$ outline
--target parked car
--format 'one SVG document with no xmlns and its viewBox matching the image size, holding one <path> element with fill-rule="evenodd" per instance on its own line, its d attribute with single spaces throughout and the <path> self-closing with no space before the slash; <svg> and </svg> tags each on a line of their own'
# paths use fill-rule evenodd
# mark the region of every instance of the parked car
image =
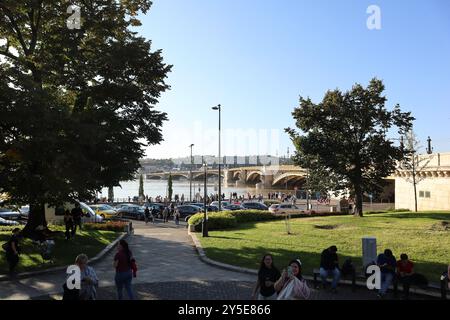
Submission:
<svg viewBox="0 0 450 320">
<path fill-rule="evenodd" d="M 104 218 L 106 218 L 110 219 L 117 216 L 117 210 L 110 206 L 106 204 L 98 204 L 96 205 L 90 205 L 91 209 L 93 209 L 96 213 L 97 214 Z"/>
<path fill-rule="evenodd" d="M 209 205 L 206 206 L 208 212 L 215 212 L 219 211 L 217 206 Z M 203 212 L 204 212 L 204 208 L 205 208 L 204 204 L 200 203 L 193 203 L 192 205 L 198 206 L 201 210 Z"/>
<path fill-rule="evenodd" d="M 188 220 L 191 216 L 195 214 L 203 211 L 203 209 L 197 206 L 193 205 L 180 205 L 182 206 L 177 206 L 176 209 L 180 214 L 180 219 L 184 219 L 184 221 L 188 221 Z"/>
<path fill-rule="evenodd" d="M 30 206 L 28 205 L 24 206 L 22 206 L 19 210 L 21 217 L 27 219 L 29 215 Z"/>
<path fill-rule="evenodd" d="M 289 214 L 302 213 L 306 210 L 296 205 L 290 204 L 274 204 L 269 207 L 269 211 L 274 214 Z"/>
<path fill-rule="evenodd" d="M 244 210 L 245 208 L 243 206 L 235 204 L 229 204 L 231 205 L 223 206 L 223 210 L 225 211 L 229 211 Z"/>
<path fill-rule="evenodd" d="M 11 220 L 7 220 L 3 218 L 0 217 L 0 226 L 6 226 L 19 225 L 19 222 Z"/>
<path fill-rule="evenodd" d="M 221 201 L 222 208 L 223 208 L 230 205 L 231 203 L 228 201 Z M 219 203 L 218 201 L 214 201 L 210 203 L 210 205 L 215 206 L 218 208 L 219 207 Z"/>
<path fill-rule="evenodd" d="M 241 204 L 245 209 L 254 210 L 268 210 L 269 208 L 265 205 L 263 203 L 255 202 L 245 202 Z"/>
<path fill-rule="evenodd" d="M 102 217 L 94 212 L 88 205 L 82 202 L 79 202 L 81 208 L 83 213 L 82 220 L 83 223 L 90 222 L 98 223 L 103 221 L 103 217 Z"/>
<path fill-rule="evenodd" d="M 0 208 L 0 217 L 5 219 L 8 220 L 15 220 L 19 219 L 21 215 L 19 211 L 16 211 L 12 209 L 6 208 Z"/>
<path fill-rule="evenodd" d="M 140 206 L 136 205 L 126 205 L 128 206 L 124 206 L 117 211 L 117 216 L 119 217 L 135 219 L 140 220 L 145 220 L 145 213 L 144 209 Z"/>
</svg>

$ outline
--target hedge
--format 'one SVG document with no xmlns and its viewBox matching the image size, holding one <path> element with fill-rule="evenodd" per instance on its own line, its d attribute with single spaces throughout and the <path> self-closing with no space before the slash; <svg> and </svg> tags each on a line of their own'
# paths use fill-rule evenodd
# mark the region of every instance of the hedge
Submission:
<svg viewBox="0 0 450 320">
<path fill-rule="evenodd" d="M 124 232 L 128 224 L 128 222 L 118 221 L 108 221 L 110 222 L 102 223 L 84 223 L 83 225 L 83 229 L 90 230 L 100 230 L 109 231 Z"/>
<path fill-rule="evenodd" d="M 253 222 L 285 219 L 285 215 L 276 215 L 272 214 L 268 211 L 252 210 L 239 210 L 235 211 L 228 211 L 216 212 L 208 214 L 208 230 L 221 230 L 236 227 L 238 224 L 248 222 Z M 291 214 L 291 218 L 309 217 L 316 216 L 320 216 L 343 215 L 340 213 L 331 213 L 310 211 L 310 212 Z M 205 213 L 199 213 L 192 216 L 188 221 L 188 225 L 195 225 L 195 232 L 200 232 L 202 227 L 202 220 Z"/>
</svg>

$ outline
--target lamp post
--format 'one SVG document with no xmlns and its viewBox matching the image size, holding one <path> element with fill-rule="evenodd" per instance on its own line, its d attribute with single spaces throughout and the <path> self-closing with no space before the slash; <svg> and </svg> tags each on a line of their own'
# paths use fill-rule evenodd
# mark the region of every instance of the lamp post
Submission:
<svg viewBox="0 0 450 320">
<path fill-rule="evenodd" d="M 222 197 L 221 188 L 221 160 L 222 162 L 221 155 L 221 106 L 220 104 L 211 108 L 214 110 L 218 110 L 219 112 L 219 159 L 218 163 L 219 169 L 219 184 L 218 188 L 219 196 L 219 211 L 222 209 L 221 204 Z"/>
<path fill-rule="evenodd" d="M 189 146 L 191 150 L 190 159 L 190 174 L 189 178 L 190 182 L 190 201 L 192 204 L 192 168 L 193 164 L 192 153 L 192 147 L 195 145 L 193 144 L 192 144 Z"/>
<path fill-rule="evenodd" d="M 206 162 L 203 163 L 204 171 L 204 216 L 203 223 L 202 236 L 204 237 L 208 237 L 208 227 L 207 208 L 207 166 Z"/>
</svg>

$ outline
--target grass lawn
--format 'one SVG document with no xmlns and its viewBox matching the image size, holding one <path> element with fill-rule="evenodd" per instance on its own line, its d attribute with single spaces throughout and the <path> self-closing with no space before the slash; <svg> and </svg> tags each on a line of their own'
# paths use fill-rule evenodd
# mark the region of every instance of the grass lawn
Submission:
<svg viewBox="0 0 450 320">
<path fill-rule="evenodd" d="M 340 216 L 291 219 L 291 235 L 287 235 L 285 221 L 274 221 L 254 223 L 244 223 L 234 229 L 223 231 L 209 231 L 210 238 L 198 237 L 208 257 L 214 260 L 247 268 L 258 269 L 262 255 L 268 252 L 273 254 L 275 264 L 281 269 L 293 258 L 300 258 L 303 264 L 303 273 L 312 275 L 312 269 L 319 267 L 321 251 L 331 245 L 337 245 L 341 266 L 345 258 L 351 257 L 360 271 L 362 264 L 362 236 L 376 236 L 379 254 L 386 248 L 392 249 L 398 260 L 401 253 L 407 253 L 416 266 L 415 271 L 426 275 L 430 282 L 438 283 L 440 276 L 450 263 L 450 230 L 441 225 L 442 221 L 450 221 L 450 212 L 425 212 L 419 213 L 401 212 L 393 213 L 367 214 L 362 218 L 356 218 L 352 216 Z"/>
<path fill-rule="evenodd" d="M 21 239 L 20 245 L 22 253 L 20 256 L 19 264 L 16 272 L 20 272 L 45 269 L 58 266 L 65 266 L 74 263 L 75 258 L 78 254 L 83 253 L 87 254 L 90 259 L 96 255 L 119 236 L 119 232 L 109 231 L 100 231 L 96 230 L 82 231 L 81 233 L 77 229 L 77 234 L 73 240 L 65 241 L 63 230 L 65 231 L 64 227 L 58 226 L 48 226 L 52 231 L 62 231 L 55 236 L 54 257 L 54 263 L 46 262 L 44 263 L 37 247 L 35 247 L 29 239 Z M 8 264 L 6 260 L 4 252 L 1 248 L 1 245 L 10 238 L 12 227 L 0 227 L 0 249 L 3 252 L 0 255 L 0 274 L 6 274 L 8 271 Z"/>
</svg>

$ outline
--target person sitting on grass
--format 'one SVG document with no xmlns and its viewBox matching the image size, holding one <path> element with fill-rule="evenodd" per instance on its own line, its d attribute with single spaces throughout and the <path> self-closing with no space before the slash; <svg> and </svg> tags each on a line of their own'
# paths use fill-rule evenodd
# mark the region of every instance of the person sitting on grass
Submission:
<svg viewBox="0 0 450 320">
<path fill-rule="evenodd" d="M 380 268 L 381 274 L 381 287 L 379 291 L 378 297 L 383 298 L 386 294 L 389 287 L 392 283 L 395 275 L 395 271 L 397 263 L 395 257 L 390 249 L 386 249 L 384 252 L 377 257 L 377 264 Z"/>
<path fill-rule="evenodd" d="M 327 277 L 332 275 L 333 279 L 331 287 L 332 292 L 337 293 L 337 286 L 340 279 L 341 274 L 338 265 L 337 247 L 333 245 L 323 251 L 321 255 L 320 270 L 320 276 L 322 280 L 323 287 L 326 288 L 328 283 L 327 282 Z"/>
<path fill-rule="evenodd" d="M 407 254 L 401 254 L 400 259 L 397 263 L 397 275 L 399 282 L 401 282 L 403 286 L 404 298 L 408 300 L 409 294 L 409 290 L 414 272 L 413 267 L 414 269 L 414 265 L 413 262 L 409 260 Z"/>
<path fill-rule="evenodd" d="M 290 261 L 288 268 L 283 270 L 281 276 L 274 285 L 274 289 L 279 292 L 277 300 L 305 300 L 309 298 L 310 294 L 310 290 L 306 282 L 301 273 L 302 265 L 300 259 Z"/>
<path fill-rule="evenodd" d="M 281 275 L 279 271 L 275 266 L 273 262 L 273 256 L 270 254 L 265 254 L 261 261 L 260 268 L 258 272 L 258 279 L 252 295 L 253 299 L 264 300 L 276 300 L 277 296 L 274 286 L 275 282 L 279 279 Z"/>
</svg>

